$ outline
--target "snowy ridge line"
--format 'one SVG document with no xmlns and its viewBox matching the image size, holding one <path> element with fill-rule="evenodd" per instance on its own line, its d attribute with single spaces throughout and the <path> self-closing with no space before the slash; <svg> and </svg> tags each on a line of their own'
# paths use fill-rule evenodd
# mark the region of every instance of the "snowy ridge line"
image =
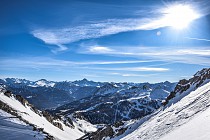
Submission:
<svg viewBox="0 0 210 140">
<path fill-rule="evenodd" d="M 19 115 L 17 111 L 12 108 L 0 100 L 0 109 L 12 115 L 16 116 L 16 118 L 17 118 L 21 121 L 27 124 L 28 124 L 28 125 L 33 127 L 33 130 L 37 130 L 39 133 L 40 131 L 48 136 L 45 137 L 48 139 L 53 139 L 53 136 L 52 136 L 48 133 L 44 131 L 43 130 L 43 129 L 38 128 L 33 124 L 24 119 Z"/>
<path fill-rule="evenodd" d="M 186 96 L 191 92 L 195 90 L 199 87 L 204 85 L 209 82 L 210 82 L 210 68 L 205 68 L 200 71 L 199 71 L 191 78 L 189 80 L 183 79 L 178 82 L 175 88 L 166 99 L 164 103 L 162 104 L 169 106 L 173 103 L 177 102 L 181 99 Z"/>
<path fill-rule="evenodd" d="M 42 112 L 32 107 L 25 99 L 21 98 L 17 95 L 16 96 L 8 92 L 4 89 L 0 88 L 0 108 L 6 112 L 10 113 L 15 116 L 18 116 L 19 119 L 29 125 L 33 126 L 34 130 L 40 131 L 46 134 L 48 139 L 59 139 L 63 140 L 76 139 L 85 134 L 76 128 L 70 128 L 70 126 L 65 123 L 58 118 L 50 115 L 45 111 Z"/>
</svg>

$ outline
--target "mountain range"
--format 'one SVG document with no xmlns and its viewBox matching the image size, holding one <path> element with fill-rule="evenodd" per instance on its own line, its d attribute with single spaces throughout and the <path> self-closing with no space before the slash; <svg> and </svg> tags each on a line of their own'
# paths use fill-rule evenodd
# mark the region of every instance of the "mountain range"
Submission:
<svg viewBox="0 0 210 140">
<path fill-rule="evenodd" d="M 20 136 L 18 131 L 24 129 L 22 138 L 29 139 L 67 139 L 100 140 L 107 139 L 117 140 L 122 139 L 126 140 L 133 139 L 149 140 L 156 139 L 170 139 L 175 140 L 179 135 L 179 139 L 183 138 L 187 139 L 199 139 L 199 135 L 203 134 L 202 139 L 208 139 L 210 136 L 207 131 L 209 128 L 208 126 L 204 127 L 201 124 L 205 125 L 205 123 L 210 122 L 209 118 L 210 96 L 210 67 L 197 72 L 191 79 L 183 79 L 176 83 L 165 82 L 153 84 L 147 83 L 132 83 L 96 82 L 85 79 L 76 81 L 70 81 L 56 82 L 43 79 L 36 81 L 31 81 L 23 79 L 13 78 L 0 79 L 0 108 L 1 110 L 0 115 L 4 120 L 0 124 L 4 126 L 0 131 L 1 135 L 6 136 L 7 133 L 4 130 L 12 131 L 13 126 L 15 128 L 14 133 Z M 203 129 L 197 133 L 196 125 L 200 126 Z M 188 132 L 186 129 L 192 129 Z"/>
</svg>

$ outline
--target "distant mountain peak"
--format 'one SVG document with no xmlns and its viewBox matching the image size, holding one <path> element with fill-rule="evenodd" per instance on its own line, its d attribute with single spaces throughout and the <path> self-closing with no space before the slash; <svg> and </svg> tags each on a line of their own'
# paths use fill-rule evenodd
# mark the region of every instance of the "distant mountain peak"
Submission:
<svg viewBox="0 0 210 140">
<path fill-rule="evenodd" d="M 89 81 L 85 78 L 84 78 L 80 81 Z"/>
<path fill-rule="evenodd" d="M 41 80 L 37 80 L 40 81 L 49 81 L 45 79 L 39 79 Z"/>
</svg>

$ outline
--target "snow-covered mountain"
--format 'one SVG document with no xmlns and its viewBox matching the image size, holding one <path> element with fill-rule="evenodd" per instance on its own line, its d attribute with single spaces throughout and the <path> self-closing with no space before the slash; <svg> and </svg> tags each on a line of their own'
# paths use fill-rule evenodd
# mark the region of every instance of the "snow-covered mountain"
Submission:
<svg viewBox="0 0 210 140">
<path fill-rule="evenodd" d="M 85 97 L 90 96 L 101 86 L 106 83 L 104 83 L 89 81 L 86 79 L 71 82 L 71 81 L 56 82 L 52 81 L 48 81 L 44 79 L 43 79 L 36 81 L 30 81 L 25 79 L 11 78 L 8 78 L 4 79 L 0 79 L 0 84 L 2 85 L 6 85 L 6 88 L 14 93 L 14 94 L 23 96 L 25 98 L 39 109 L 54 108 L 72 101 L 80 99 Z"/>
<path fill-rule="evenodd" d="M 182 80 L 176 85 L 175 89 L 171 93 L 162 107 L 151 114 L 144 117 L 136 120 L 124 121 L 118 122 L 112 125 L 108 125 L 101 129 L 99 129 L 95 132 L 88 134 L 79 139 L 83 140 L 85 139 L 100 140 L 105 139 L 120 140 L 118 139 L 127 140 L 164 140 L 177 140 L 181 139 L 188 140 L 205 140 L 210 139 L 210 132 L 209 134 L 210 124 L 209 126 L 210 120 L 210 69 L 203 69 L 195 74 L 191 79 L 187 80 Z"/>
<path fill-rule="evenodd" d="M 92 128 L 91 132 L 95 130 L 94 126 L 83 120 L 83 121 L 78 120 L 73 122 L 70 118 L 66 119 L 60 118 L 57 116 L 53 116 L 49 114 L 49 113 L 45 111 L 41 111 L 37 109 L 32 105 L 28 103 L 29 102 L 19 95 L 15 95 L 8 91 L 3 87 L 1 85 L 0 90 L 0 117 L 3 117 L 11 121 L 10 122 L 10 123 L 3 121 L 0 124 L 2 126 L 0 132 L 1 135 L 5 135 L 9 133 L 14 131 L 18 134 L 19 130 L 23 129 L 22 126 L 17 126 L 17 124 L 13 123 L 12 124 L 12 119 L 16 118 L 16 122 L 18 122 L 26 126 L 24 131 L 22 133 L 22 137 L 24 137 L 24 139 L 30 139 L 30 136 L 33 134 L 34 137 L 40 138 L 42 139 L 46 137 L 48 139 L 59 139 L 63 140 L 76 139 L 82 136 L 89 130 L 86 129 Z M 11 126 L 15 126 L 14 127 L 15 130 L 11 129 L 10 125 Z M 32 128 L 33 130 L 36 132 L 32 132 Z M 27 134 L 31 132 L 31 135 Z M 83 126 L 82 130 L 81 126 Z M 32 127 L 31 129 L 30 126 Z"/>
<path fill-rule="evenodd" d="M 88 121 L 93 124 L 113 124 L 118 121 L 124 120 L 128 120 L 140 118 L 153 112 L 161 106 L 162 101 L 166 99 L 166 98 L 173 89 L 175 84 L 167 82 L 154 84 L 144 83 L 139 84 L 129 83 L 108 83 L 103 86 L 96 91 L 93 96 L 91 96 L 75 101 L 69 103 L 50 111 L 55 114 L 61 116 L 67 116 L 71 114 L 75 117 L 82 118 Z"/>
<path fill-rule="evenodd" d="M 0 83 L 1 85 L 5 85 L 7 89 L 8 90 L 12 91 L 14 94 L 23 96 L 25 98 L 31 103 L 39 109 L 43 110 L 44 109 L 56 108 L 57 107 L 68 103 L 74 101 L 84 98 L 93 96 L 98 95 L 113 94 L 117 93 L 126 94 L 126 92 L 130 93 L 133 91 L 132 90 L 138 94 L 138 89 L 142 88 L 144 87 L 144 89 L 150 88 L 154 88 L 151 86 L 155 86 L 156 88 L 160 88 L 160 90 L 164 90 L 165 91 L 160 91 L 156 90 L 154 91 L 156 92 L 158 91 L 158 94 L 154 94 L 153 98 L 157 95 L 158 95 L 157 99 L 159 99 L 159 96 L 162 96 L 162 98 L 165 98 L 171 90 L 172 88 L 173 90 L 174 83 L 167 82 L 154 84 L 144 83 L 116 83 L 110 82 L 112 83 L 104 82 L 98 82 L 90 81 L 86 79 L 74 81 L 73 82 L 69 81 L 56 82 L 43 79 L 36 81 L 31 81 L 23 79 L 13 78 L 7 78 L 5 79 L 0 79 Z"/>
<path fill-rule="evenodd" d="M 1 139 L 6 140 L 33 140 L 42 139 L 46 138 L 47 135 L 41 132 L 35 131 L 33 131 L 33 127 L 28 125 L 20 120 L 14 116 L 2 110 L 0 110 L 0 133 Z"/>
<path fill-rule="evenodd" d="M 37 138 L 41 139 L 46 138 L 50 139 L 55 138 L 63 140 L 67 139 L 94 140 L 120 140 L 134 140 L 138 139 L 145 140 L 152 140 L 156 139 L 165 140 L 171 139 L 172 140 L 182 139 L 189 140 L 197 140 L 210 139 L 209 126 L 210 121 L 209 117 L 210 113 L 210 68 L 204 69 L 196 73 L 193 77 L 188 80 L 184 79 L 176 83 L 165 82 L 153 84 L 145 83 L 104 83 L 89 81 L 87 79 L 71 82 L 66 81 L 62 82 L 58 82 L 48 81 L 43 79 L 38 81 L 33 82 L 22 79 L 2 79 L 0 89 L 0 116 L 3 120 L 0 121 L 1 128 L 0 133 L 3 136 L 13 132 L 13 136 L 19 135 L 19 139 L 33 139 Z M 21 92 L 19 93 L 33 93 L 35 91 L 56 91 L 64 91 L 66 95 L 73 98 L 73 100 L 67 100 L 63 105 L 51 110 L 43 111 L 38 110 L 20 95 L 14 95 L 4 87 L 12 89 L 26 89 L 27 92 Z M 43 93 L 48 96 L 61 96 L 61 93 L 57 94 Z M 23 131 L 22 135 L 18 134 Z M 14 126 L 14 130 L 10 129 Z M 57 97 L 52 99 L 56 100 Z M 37 96 L 42 93 L 37 94 Z"/>
</svg>

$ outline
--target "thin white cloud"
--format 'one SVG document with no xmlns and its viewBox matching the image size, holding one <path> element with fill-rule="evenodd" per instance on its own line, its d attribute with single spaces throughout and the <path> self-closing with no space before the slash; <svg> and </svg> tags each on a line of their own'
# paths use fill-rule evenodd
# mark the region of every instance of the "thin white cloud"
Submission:
<svg viewBox="0 0 210 140">
<path fill-rule="evenodd" d="M 58 52 L 68 50 L 68 46 L 67 48 L 66 46 L 61 44 L 57 44 L 58 48 L 52 50 L 52 52 L 56 54 Z"/>
<path fill-rule="evenodd" d="M 138 74 L 122 74 L 123 77 L 148 77 L 153 76 L 158 74 L 146 74 L 142 75 Z"/>
<path fill-rule="evenodd" d="M 180 55 L 195 55 L 206 56 L 210 56 L 210 50 L 206 50 L 194 49 L 185 49 L 181 50 L 177 50 L 177 54 Z"/>
<path fill-rule="evenodd" d="M 99 68 L 99 65 L 120 64 L 140 63 L 149 62 L 153 62 L 153 60 L 143 61 L 104 61 L 96 62 L 98 61 L 83 62 L 67 61 L 63 60 L 59 60 L 47 58 L 40 58 L 36 57 L 34 58 L 28 58 L 10 59 L 1 59 L 0 63 L 1 67 L 1 69 L 13 69 L 11 70 L 18 69 L 34 69 L 38 71 L 44 69 L 53 69 L 59 71 L 71 70 L 75 69 L 86 70 L 92 70 L 111 71 L 117 71 L 115 72 L 121 71 L 140 72 L 164 72 L 169 70 L 168 68 L 152 67 L 123 67 L 119 66 L 114 68 L 112 67 L 106 67 L 100 66 Z"/>
<path fill-rule="evenodd" d="M 151 67 L 122 67 L 114 68 L 96 67 L 89 67 L 89 69 L 100 70 L 116 71 L 128 71 L 143 72 L 162 72 L 169 71 L 169 69 L 167 68 Z"/>
<path fill-rule="evenodd" d="M 140 74 L 126 73 L 107 73 L 105 74 L 112 75 L 116 75 L 124 77 L 148 77 L 158 75 L 157 73 L 151 74 Z"/>
<path fill-rule="evenodd" d="M 92 46 L 94 47 L 88 47 L 87 49 L 80 52 L 80 53 L 95 54 L 99 54 L 116 56 L 123 57 L 121 56 L 140 58 L 144 57 L 145 58 L 160 61 L 164 61 L 169 63 L 178 62 L 182 63 L 191 64 L 205 65 L 209 66 L 210 64 L 210 49 L 207 47 L 192 48 L 184 47 L 183 45 L 183 49 L 171 47 L 164 48 L 156 47 L 138 47 L 140 46 L 132 47 L 102 47 L 105 49 L 106 48 L 106 50 L 111 50 L 111 51 L 94 51 L 95 49 L 93 48 L 98 46 Z M 91 48 L 91 52 L 90 49 L 90 48 Z"/>
<path fill-rule="evenodd" d="M 200 38 L 196 38 L 188 37 L 184 37 L 191 40 L 192 40 L 205 41 L 210 42 L 210 39 Z"/>
<path fill-rule="evenodd" d="M 116 47 L 112 47 L 116 49 L 111 49 L 111 47 L 100 46 L 91 46 L 93 47 L 89 47 L 85 50 L 80 52 L 82 53 L 99 54 L 110 54 L 117 55 L 115 54 L 125 55 L 135 55 L 140 56 L 138 55 L 153 56 L 172 56 L 189 55 L 195 55 L 206 56 L 210 56 L 210 49 L 204 48 L 199 48 L 185 49 L 186 47 L 182 49 L 179 49 L 171 47 L 164 48 L 156 47 L 143 47 L 139 46 L 133 47 L 122 47 L 124 48 Z"/>
<path fill-rule="evenodd" d="M 40 68 L 57 67 L 70 67 L 75 66 L 73 67 L 79 66 L 83 66 L 100 65 L 104 65 L 121 64 L 127 64 L 144 63 L 154 62 L 157 60 L 130 60 L 124 61 L 126 60 L 120 61 L 81 61 L 83 62 L 75 61 L 59 60 L 55 59 L 42 57 L 27 57 L 23 58 L 15 58 L 17 59 L 1 58 L 1 59 L 0 63 L 2 67 L 19 67 L 34 68 L 38 69 Z"/>
<path fill-rule="evenodd" d="M 89 51 L 95 53 L 93 52 L 102 53 L 106 53 L 113 52 L 113 50 L 109 48 L 100 46 L 94 46 L 92 47 L 91 48 L 90 46 Z"/>
</svg>

